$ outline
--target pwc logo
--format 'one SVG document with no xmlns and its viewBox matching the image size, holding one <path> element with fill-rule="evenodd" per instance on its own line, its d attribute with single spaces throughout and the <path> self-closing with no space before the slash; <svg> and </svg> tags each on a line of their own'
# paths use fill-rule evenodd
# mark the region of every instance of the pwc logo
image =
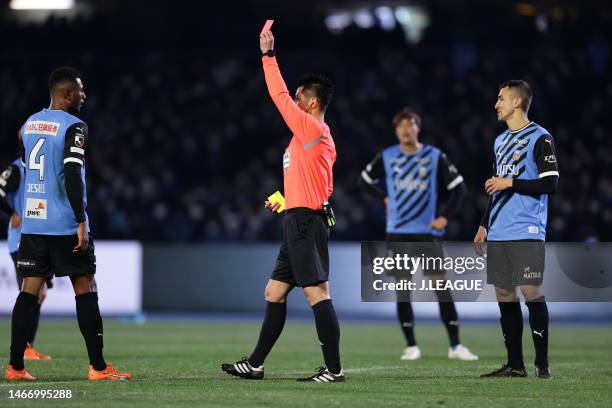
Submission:
<svg viewBox="0 0 612 408">
<path fill-rule="evenodd" d="M 47 201 L 44 199 L 39 199 L 27 198 L 25 212 L 25 217 L 33 219 L 47 219 Z"/>
</svg>

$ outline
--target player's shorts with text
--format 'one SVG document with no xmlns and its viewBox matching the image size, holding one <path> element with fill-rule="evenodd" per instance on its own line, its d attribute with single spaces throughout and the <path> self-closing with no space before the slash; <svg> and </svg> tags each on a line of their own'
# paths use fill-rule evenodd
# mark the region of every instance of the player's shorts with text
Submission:
<svg viewBox="0 0 612 408">
<path fill-rule="evenodd" d="M 324 213 L 306 208 L 293 208 L 288 210 L 283 223 L 283 240 L 271 278 L 294 286 L 303 287 L 316 285 L 328 281 L 329 275 L 329 255 L 328 248 L 329 232 Z"/>
<path fill-rule="evenodd" d="M 16 252 L 9 253 L 13 261 L 14 268 L 15 268 L 17 284 L 18 284 L 18 289 L 21 290 L 23 279 L 23 277 L 18 267 L 18 251 L 14 251 Z M 53 288 L 53 282 L 52 278 L 47 278 L 46 281 L 47 288 L 49 289 Z"/>
<path fill-rule="evenodd" d="M 543 281 L 543 276 L 545 265 L 545 242 L 536 240 L 530 241 L 525 240 L 523 241 L 487 241 L 487 283 L 503 289 L 512 290 L 518 286 L 523 285 L 541 285 Z"/>
<path fill-rule="evenodd" d="M 58 236 L 46 235 L 22 234 L 17 264 L 18 270 L 22 277 L 41 277 L 48 278 L 66 276 L 74 276 L 95 274 L 96 268 L 95 246 L 91 235 L 89 239 L 89 246 L 87 250 L 74 255 L 73 250 L 78 243 L 77 235 Z"/>
</svg>

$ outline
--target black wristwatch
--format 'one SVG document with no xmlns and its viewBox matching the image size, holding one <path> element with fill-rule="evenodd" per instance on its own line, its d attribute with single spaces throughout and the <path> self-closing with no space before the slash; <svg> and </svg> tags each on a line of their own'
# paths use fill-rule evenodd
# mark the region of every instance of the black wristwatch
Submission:
<svg viewBox="0 0 612 408">
<path fill-rule="evenodd" d="M 262 56 L 265 56 L 272 57 L 276 54 L 275 53 L 273 49 L 271 49 L 267 51 L 262 54 Z"/>
</svg>

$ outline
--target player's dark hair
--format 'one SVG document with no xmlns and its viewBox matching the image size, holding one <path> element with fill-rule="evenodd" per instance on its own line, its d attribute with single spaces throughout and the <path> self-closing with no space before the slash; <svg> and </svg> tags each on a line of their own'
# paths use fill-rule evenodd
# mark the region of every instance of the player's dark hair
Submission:
<svg viewBox="0 0 612 408">
<path fill-rule="evenodd" d="M 81 74 L 75 69 L 71 67 L 66 66 L 57 68 L 50 74 L 49 79 L 49 89 L 52 90 L 59 85 L 69 82 L 72 83 L 76 83 L 77 78 L 81 78 Z"/>
<path fill-rule="evenodd" d="M 303 91 L 311 92 L 318 100 L 323 111 L 326 110 L 333 97 L 334 87 L 333 83 L 325 76 L 320 74 L 307 74 L 298 79 L 297 87 L 303 87 Z"/>
<path fill-rule="evenodd" d="M 530 86 L 526 81 L 522 80 L 509 80 L 499 85 L 500 90 L 505 87 L 517 90 L 518 94 L 521 99 L 521 107 L 524 112 L 528 112 L 533 96 L 532 90 Z"/>
<path fill-rule="evenodd" d="M 417 126 L 421 127 L 421 118 L 419 114 L 413 109 L 408 107 L 405 107 L 395 115 L 392 122 L 394 127 L 398 126 L 402 120 L 414 120 Z"/>
</svg>

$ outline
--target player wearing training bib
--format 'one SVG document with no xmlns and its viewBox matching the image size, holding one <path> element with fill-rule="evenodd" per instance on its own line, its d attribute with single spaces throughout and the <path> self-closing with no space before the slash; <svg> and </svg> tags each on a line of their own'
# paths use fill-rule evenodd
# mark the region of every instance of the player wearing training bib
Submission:
<svg viewBox="0 0 612 408">
<path fill-rule="evenodd" d="M 0 209 L 7 214 L 10 218 L 7 234 L 7 246 L 15 268 L 18 289 L 20 290 L 22 286 L 23 278 L 17 267 L 18 250 L 21 237 L 21 228 L 23 212 L 24 195 L 25 187 L 25 168 L 20 158 L 11 163 L 0 175 Z M 41 288 L 38 294 L 38 305 L 36 308 L 24 355 L 24 359 L 29 360 L 51 360 L 50 356 L 38 352 L 33 346 L 39 324 L 40 313 L 41 307 L 47 295 L 47 288 L 52 288 L 52 280 L 48 278 Z"/>
<path fill-rule="evenodd" d="M 541 291 L 545 262 L 545 240 L 548 210 L 548 195 L 556 191 L 559 174 L 553 138 L 546 129 L 528 119 L 527 114 L 532 98 L 532 92 L 528 83 L 521 80 L 512 80 L 501 84 L 495 107 L 499 120 L 505 122 L 509 128 L 496 137 L 493 145 L 494 163 L 494 176 L 486 181 L 485 189 L 489 196 L 489 202 L 474 241 L 478 254 L 484 254 L 486 240 L 488 283 L 494 285 L 501 315 L 500 321 L 507 353 L 507 362 L 499 369 L 483 375 L 483 377 L 526 377 L 522 349 L 523 320 L 520 303 L 516 293 L 516 286 L 520 288 L 529 312 L 529 320 L 535 352 L 535 376 L 546 380 L 551 377 L 548 362 L 548 333 L 549 317 L 545 298 Z"/>
<path fill-rule="evenodd" d="M 105 362 L 103 355 L 103 330 L 94 275 L 96 271 L 94 244 L 89 235 L 89 226 L 86 210 L 87 204 L 85 174 L 88 145 L 88 126 L 76 116 L 85 100 L 82 81 L 78 72 L 72 68 L 64 67 L 54 70 L 49 79 L 49 88 L 51 95 L 51 106 L 30 116 L 21 129 L 21 134 L 25 167 L 25 189 L 23 199 L 22 233 L 19 248 L 17 266 L 23 278 L 23 284 L 13 310 L 10 357 L 10 362 L 5 374 L 6 380 L 36 380 L 24 367 L 23 355 L 38 301 L 38 294 L 46 279 L 56 276 L 70 276 L 75 294 L 78 325 L 85 341 L 90 362 L 88 380 L 126 380 L 131 378 L 131 374 L 119 372 Z"/>
<path fill-rule="evenodd" d="M 396 136 L 399 143 L 385 149 L 374 158 L 361 173 L 360 183 L 368 193 L 384 201 L 387 207 L 386 235 L 388 248 L 391 253 L 408 253 L 412 256 L 444 257 L 441 241 L 449 218 L 459 209 L 466 190 L 463 180 L 457 169 L 440 149 L 433 146 L 420 143 L 418 138 L 421 127 L 421 117 L 412 109 L 406 108 L 396 114 L 393 121 Z M 439 304 L 440 316 L 448 334 L 450 346 L 447 358 L 470 361 L 479 358 L 459 341 L 459 319 L 450 290 L 435 291 Z M 397 307 L 397 315 L 406 341 L 401 360 L 417 360 L 422 356 L 414 334 L 414 319 L 411 301 L 410 291 L 398 292 Z M 424 269 L 422 273 L 432 280 L 444 280 L 446 271 L 434 269 Z M 411 274 L 396 274 L 396 280 L 411 280 Z"/>
</svg>

